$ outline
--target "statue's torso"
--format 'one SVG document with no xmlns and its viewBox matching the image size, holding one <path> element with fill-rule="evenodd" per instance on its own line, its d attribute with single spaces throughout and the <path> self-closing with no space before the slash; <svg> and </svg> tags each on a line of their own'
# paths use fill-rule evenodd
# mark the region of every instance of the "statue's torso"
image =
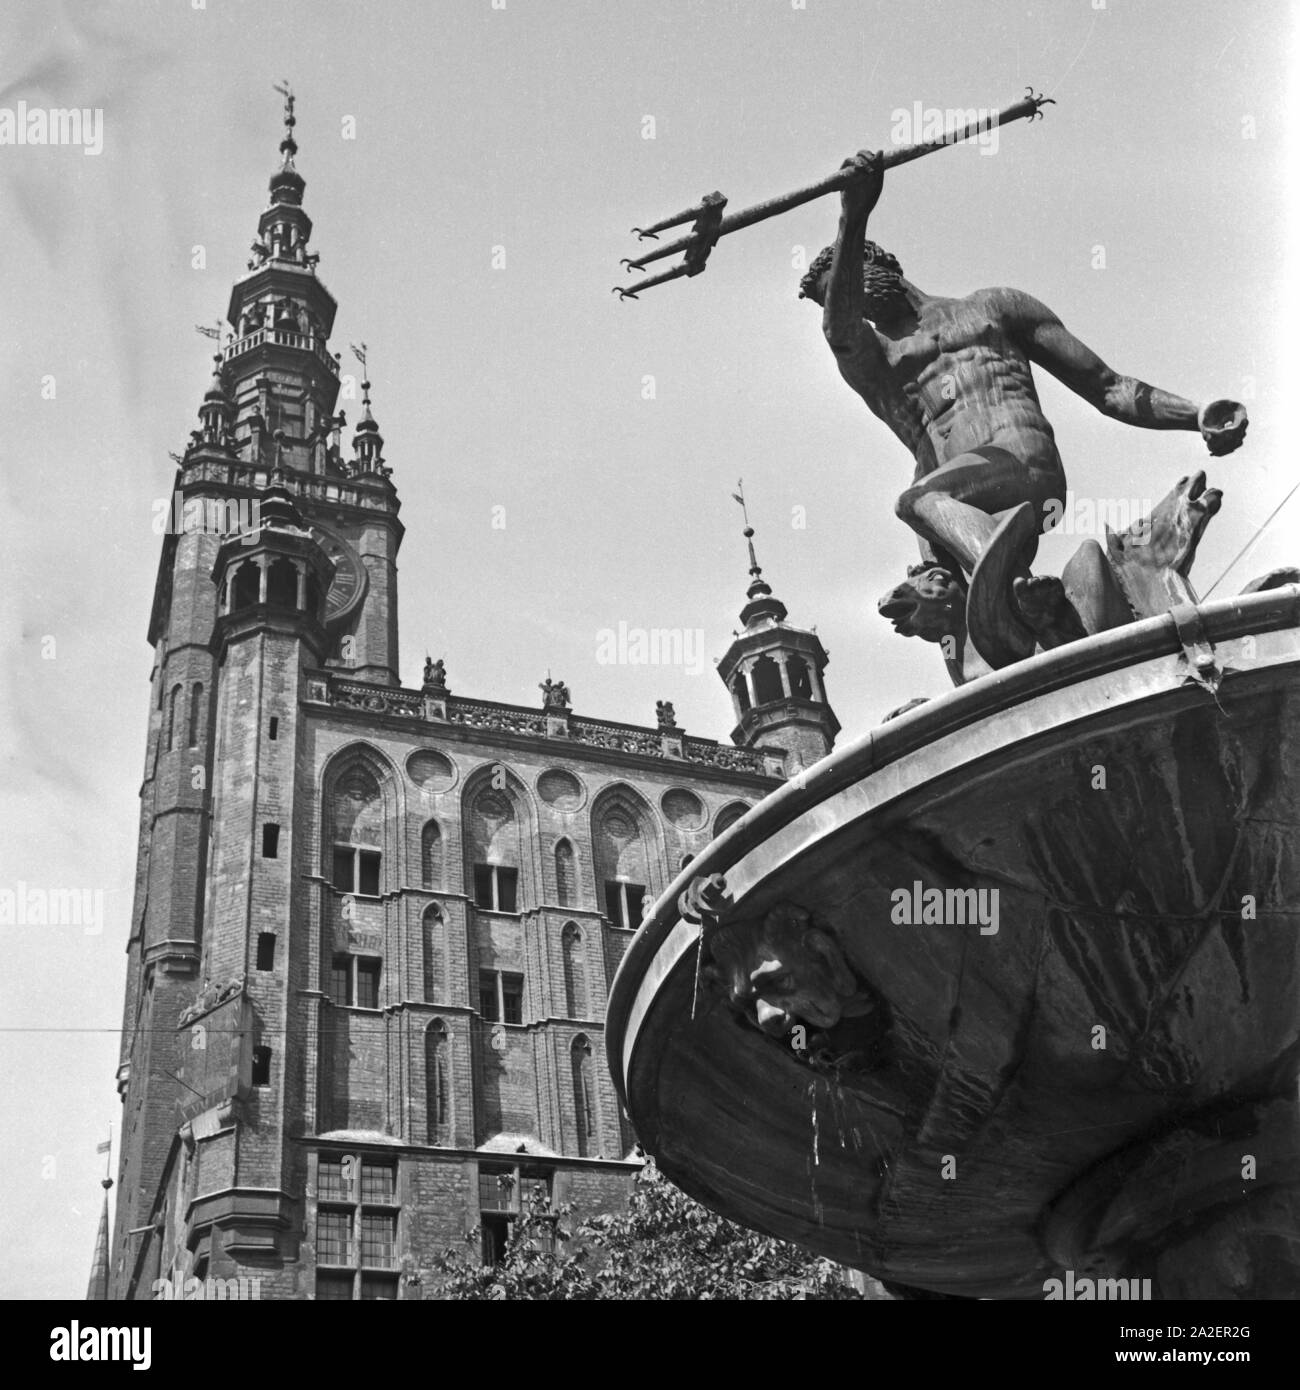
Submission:
<svg viewBox="0 0 1300 1390">
<path fill-rule="evenodd" d="M 915 329 L 897 336 L 873 329 L 888 368 L 883 380 L 856 354 L 841 362 L 843 374 L 916 456 L 919 473 L 925 473 L 979 446 L 998 445 L 1026 463 L 1056 470 L 1060 465 L 1051 428 L 1042 414 L 1026 352 L 1014 338 L 1002 290 L 981 290 L 963 299 L 931 298 L 923 302 Z"/>
</svg>

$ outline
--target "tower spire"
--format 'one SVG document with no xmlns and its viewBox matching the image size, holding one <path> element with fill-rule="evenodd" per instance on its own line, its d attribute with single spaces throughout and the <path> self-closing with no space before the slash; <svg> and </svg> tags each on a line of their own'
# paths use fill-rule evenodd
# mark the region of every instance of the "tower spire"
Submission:
<svg viewBox="0 0 1300 1390">
<path fill-rule="evenodd" d="M 732 494 L 734 500 L 740 504 L 745 523 L 743 534 L 747 543 L 751 581 L 746 594 L 751 601 L 761 596 L 770 596 L 772 592 L 770 585 L 762 579 L 762 570 L 757 561 L 753 539 L 755 532 L 749 520 L 742 478 L 737 483 L 738 492 Z"/>
<path fill-rule="evenodd" d="M 281 84 L 275 84 L 273 89 L 284 97 L 284 119 L 285 134 L 280 144 L 279 148 L 283 156 L 282 167 L 288 169 L 293 168 L 293 158 L 298 148 L 293 132 L 296 122 L 294 111 L 295 98 L 288 79 Z"/>
<path fill-rule="evenodd" d="M 794 767 L 806 767 L 829 752 L 840 727 L 825 697 L 822 676 L 828 657 L 815 632 L 788 625 L 786 606 L 774 595 L 758 564 L 742 478 L 732 496 L 742 509 L 750 575 L 746 603 L 740 614 L 742 628 L 718 663 L 718 674 L 731 692 L 739 722 L 731 737 L 739 746 L 783 748 L 787 754 L 787 773 Z"/>
</svg>

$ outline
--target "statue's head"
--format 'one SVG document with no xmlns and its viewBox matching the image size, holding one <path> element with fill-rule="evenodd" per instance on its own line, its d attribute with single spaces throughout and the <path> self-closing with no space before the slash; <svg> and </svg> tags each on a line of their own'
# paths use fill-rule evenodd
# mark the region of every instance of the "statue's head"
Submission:
<svg viewBox="0 0 1300 1390">
<path fill-rule="evenodd" d="M 883 596 L 878 603 L 878 612 L 893 623 L 896 631 L 902 635 L 937 643 L 961 629 L 964 622 L 965 592 L 960 580 L 948 569 L 936 563 L 909 566 L 907 579 Z"/>
<path fill-rule="evenodd" d="M 761 921 L 720 928 L 710 938 L 712 961 L 707 973 L 727 989 L 733 1001 L 749 1012 L 763 1031 L 784 1038 L 797 1023 L 823 1030 L 835 1026 L 846 1012 L 861 1012 L 852 1006 L 864 997 L 837 941 L 830 933 L 814 925 L 807 910 L 785 903 L 770 911 Z"/>
<path fill-rule="evenodd" d="M 904 297 L 905 287 L 901 266 L 895 257 L 870 239 L 864 242 L 864 287 L 866 294 L 866 316 L 870 319 L 887 316 L 890 310 L 900 305 Z M 822 249 L 814 259 L 800 283 L 800 297 L 809 299 L 820 306 L 824 306 L 834 248 L 833 244 Z"/>
</svg>

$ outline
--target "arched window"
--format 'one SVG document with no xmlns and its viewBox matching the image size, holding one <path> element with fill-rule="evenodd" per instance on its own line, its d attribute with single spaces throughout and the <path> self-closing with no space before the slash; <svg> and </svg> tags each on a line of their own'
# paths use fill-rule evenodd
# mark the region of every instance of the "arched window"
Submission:
<svg viewBox="0 0 1300 1390">
<path fill-rule="evenodd" d="M 756 704 L 760 705 L 784 699 L 784 691 L 778 666 L 770 656 L 764 655 L 755 662 L 753 672 Z"/>
<path fill-rule="evenodd" d="M 276 607 L 296 609 L 298 605 L 298 570 L 292 562 L 285 558 L 278 558 L 271 563 L 267 572 L 267 603 Z"/>
<path fill-rule="evenodd" d="M 481 909 L 510 913 L 518 912 L 518 880 L 522 848 L 519 822 L 511 795 L 486 784 L 472 799 L 468 821 L 467 850 L 472 878 L 475 904 Z"/>
<path fill-rule="evenodd" d="M 560 906 L 577 906 L 576 862 L 573 847 L 567 839 L 562 839 L 557 843 L 555 851 L 557 896 Z"/>
<path fill-rule="evenodd" d="M 201 739 L 201 721 L 203 692 L 204 688 L 202 683 L 196 683 L 193 687 L 191 693 L 189 716 L 188 747 L 193 748 L 199 747 Z"/>
<path fill-rule="evenodd" d="M 443 840 L 439 826 L 436 821 L 431 820 L 423 827 L 421 839 L 421 854 L 422 886 L 427 890 L 440 890 L 443 885 Z"/>
<path fill-rule="evenodd" d="M 335 889 L 345 894 L 376 897 L 382 893 L 382 862 L 386 839 L 385 799 L 378 778 L 366 761 L 356 760 L 338 775 L 327 798 L 327 818 L 331 859 L 331 880 Z"/>
<path fill-rule="evenodd" d="M 714 837 L 718 836 L 739 820 L 750 809 L 744 802 L 732 802 L 723 808 L 717 815 L 714 826 Z"/>
<path fill-rule="evenodd" d="M 440 1144 L 448 1141 L 451 1129 L 449 1042 L 445 1023 L 439 1018 L 429 1024 L 426 1035 L 427 1143 Z"/>
<path fill-rule="evenodd" d="M 648 809 L 628 790 L 620 788 L 598 798 L 593 807 L 593 848 L 603 909 L 614 925 L 630 930 L 640 926 L 643 908 L 651 887 L 651 865 L 663 863 L 662 851 L 655 845 L 650 828 L 651 818 Z"/>
<path fill-rule="evenodd" d="M 168 751 L 175 750 L 180 732 L 178 720 L 183 687 L 179 683 L 172 688 L 169 701 L 165 746 Z"/>
<path fill-rule="evenodd" d="M 571 1063 L 578 1150 L 579 1156 L 590 1157 L 597 1135 L 596 1111 L 591 1044 L 585 1036 L 580 1034 L 575 1038 L 571 1047 Z"/>
<path fill-rule="evenodd" d="M 811 683 L 808 666 L 802 658 L 792 657 L 787 660 L 787 668 L 792 694 L 797 697 L 809 700 L 813 699 Z"/>
<path fill-rule="evenodd" d="M 737 675 L 733 683 L 733 691 L 739 708 L 742 713 L 748 712 L 751 706 L 747 683 L 743 673 Z"/>
<path fill-rule="evenodd" d="M 257 562 L 249 560 L 243 563 L 235 573 L 232 600 L 232 611 L 256 605 L 259 601 L 261 572 Z"/>
<path fill-rule="evenodd" d="M 566 1016 L 572 1018 L 588 1018 L 587 1007 L 586 974 L 583 936 L 578 926 L 571 922 L 564 927 L 562 933 L 562 948 L 564 975 Z"/>
<path fill-rule="evenodd" d="M 446 963 L 446 941 L 445 920 L 441 908 L 434 903 L 425 912 L 422 920 L 424 993 L 425 1002 L 446 1001 L 448 986 Z"/>
</svg>

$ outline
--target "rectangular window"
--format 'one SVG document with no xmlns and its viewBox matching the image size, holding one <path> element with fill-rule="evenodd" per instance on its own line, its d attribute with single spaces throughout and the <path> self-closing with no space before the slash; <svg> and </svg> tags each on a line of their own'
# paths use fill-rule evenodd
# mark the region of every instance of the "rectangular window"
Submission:
<svg viewBox="0 0 1300 1390">
<path fill-rule="evenodd" d="M 485 1265 L 496 1265 L 504 1260 L 508 1243 L 512 1218 L 502 1215 L 483 1215 L 481 1223 L 483 1261 Z"/>
<path fill-rule="evenodd" d="M 604 886 L 607 915 L 616 926 L 626 929 L 634 929 L 640 926 L 646 889 L 643 885 L 614 881 L 606 881 Z"/>
<path fill-rule="evenodd" d="M 278 858 L 279 825 L 274 823 L 265 823 L 262 830 L 262 857 L 268 859 L 274 859 Z"/>
<path fill-rule="evenodd" d="M 319 1264 L 336 1265 L 346 1265 L 351 1263 L 350 1243 L 353 1214 L 350 1209 L 340 1210 L 322 1207 L 318 1210 L 317 1233 L 317 1260 Z"/>
<path fill-rule="evenodd" d="M 354 892 L 354 852 L 351 847 L 335 846 L 333 854 L 333 868 L 332 885 L 336 890 L 347 893 Z"/>
<path fill-rule="evenodd" d="M 323 1201 L 329 1199 L 353 1200 L 354 1196 L 344 1179 L 344 1171 L 342 1159 L 321 1157 L 318 1164 L 318 1198 Z"/>
<path fill-rule="evenodd" d="M 358 865 L 357 894 L 365 896 L 380 896 L 380 866 L 381 856 L 378 851 L 360 850 L 357 853 Z"/>
<path fill-rule="evenodd" d="M 480 1164 L 479 1179 L 479 1209 L 486 1212 L 503 1211 L 507 1212 L 516 1210 L 514 1196 L 517 1185 L 513 1168 L 495 1168 Z"/>
<path fill-rule="evenodd" d="M 357 978 L 356 1003 L 359 1008 L 377 1009 L 379 1005 L 379 992 L 380 964 L 379 960 L 358 959 L 356 964 Z"/>
<path fill-rule="evenodd" d="M 268 736 L 270 741 L 276 741 L 278 737 L 278 717 L 271 716 L 269 720 Z"/>
<path fill-rule="evenodd" d="M 335 889 L 341 892 L 363 896 L 376 897 L 380 895 L 380 870 L 382 855 L 378 850 L 357 848 L 352 846 L 334 846 L 332 884 Z"/>
<path fill-rule="evenodd" d="M 474 883 L 475 903 L 480 908 L 508 913 L 517 913 L 517 891 L 518 871 L 514 868 L 496 865 L 476 864 L 474 868 Z"/>
<path fill-rule="evenodd" d="M 523 977 L 515 974 L 503 974 L 501 978 L 502 986 L 502 1021 L 508 1024 L 521 1024 L 523 1020 Z"/>
<path fill-rule="evenodd" d="M 346 955 L 333 957 L 329 980 L 329 996 L 332 1003 L 342 1006 L 350 1005 L 352 1001 L 352 958 Z"/>
<path fill-rule="evenodd" d="M 376 1300 L 393 1301 L 397 1299 L 397 1275 L 363 1275 L 360 1282 L 361 1286 L 360 1298 L 364 1301 Z"/>
<path fill-rule="evenodd" d="M 252 1076 L 251 1080 L 254 1087 L 265 1087 L 270 1085 L 271 1057 L 271 1048 L 267 1046 L 257 1046 L 253 1048 Z"/>
<path fill-rule="evenodd" d="M 363 1212 L 361 1220 L 361 1264 L 363 1268 L 387 1268 L 393 1265 L 393 1253 L 396 1235 L 396 1216 L 392 1213 Z"/>
<path fill-rule="evenodd" d="M 260 971 L 270 971 L 274 969 L 276 940 L 276 934 L 268 932 L 262 932 L 258 934 L 256 960 L 256 968 Z"/>
<path fill-rule="evenodd" d="M 479 1011 L 482 1018 L 489 1022 L 503 1022 L 509 1024 L 523 1024 L 524 977 L 520 974 L 481 969 L 479 977 Z"/>
<path fill-rule="evenodd" d="M 395 1204 L 395 1182 L 396 1174 L 394 1165 L 368 1162 L 362 1167 L 362 1201 L 367 1204 L 388 1205 Z"/>
<path fill-rule="evenodd" d="M 376 959 L 343 954 L 333 956 L 329 980 L 329 996 L 332 1003 L 340 1006 L 379 1009 L 379 985 L 382 963 Z"/>
<path fill-rule="evenodd" d="M 486 1021 L 495 1022 L 499 1020 L 496 980 L 496 971 L 481 971 L 479 981 L 479 1012 Z"/>
<path fill-rule="evenodd" d="M 317 1297 L 342 1300 L 365 1299 L 394 1300 L 400 1297 L 396 1273 L 371 1273 L 378 1270 L 395 1271 L 399 1264 L 397 1192 L 397 1165 L 392 1159 L 350 1155 L 320 1155 L 317 1161 L 316 1264 L 342 1267 L 317 1274 Z"/>
</svg>

